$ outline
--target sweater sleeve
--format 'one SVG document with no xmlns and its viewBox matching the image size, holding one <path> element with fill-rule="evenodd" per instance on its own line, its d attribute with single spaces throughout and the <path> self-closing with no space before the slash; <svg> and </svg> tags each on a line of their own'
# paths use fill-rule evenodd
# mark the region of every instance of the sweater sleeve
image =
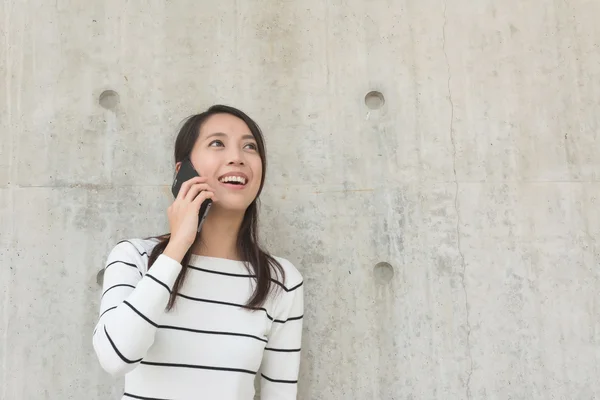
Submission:
<svg viewBox="0 0 600 400">
<path fill-rule="evenodd" d="M 286 289 L 281 304 L 280 310 L 275 317 L 265 350 L 261 367 L 261 400 L 292 400 L 297 398 L 297 386 L 300 363 L 304 305 L 303 300 L 303 282 L 301 282 L 290 289 Z"/>
<path fill-rule="evenodd" d="M 134 369 L 142 360 L 153 343 L 157 327 L 156 321 L 165 311 L 175 281 L 181 269 L 180 263 L 164 255 L 159 256 L 149 271 L 146 272 L 147 263 L 134 245 L 128 241 L 117 244 L 109 254 L 105 267 L 103 287 L 98 321 L 93 334 L 93 347 L 103 369 L 114 376 L 121 376 Z"/>
</svg>

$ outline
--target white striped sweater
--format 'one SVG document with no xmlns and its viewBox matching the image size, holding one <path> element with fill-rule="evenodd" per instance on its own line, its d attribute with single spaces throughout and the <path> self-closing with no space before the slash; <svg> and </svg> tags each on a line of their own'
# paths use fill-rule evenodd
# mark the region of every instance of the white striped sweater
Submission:
<svg viewBox="0 0 600 400">
<path fill-rule="evenodd" d="M 157 240 L 132 239 L 118 243 L 110 253 L 106 263 L 98 323 L 93 333 L 93 345 L 101 366 L 113 376 L 125 376 L 125 386 L 122 400 L 143 399 L 252 400 L 255 394 L 254 379 L 257 373 L 261 374 L 261 400 L 281 400 L 296 399 L 303 317 L 303 280 L 298 270 L 287 260 L 277 257 L 285 272 L 285 283 L 274 279 L 274 290 L 262 308 L 253 311 L 243 307 L 252 293 L 255 282 L 242 262 L 194 255 L 191 259 L 188 273 L 172 310 L 166 311 L 170 293 L 181 268 L 181 264 L 162 254 L 148 271 L 148 256 Z"/>
</svg>

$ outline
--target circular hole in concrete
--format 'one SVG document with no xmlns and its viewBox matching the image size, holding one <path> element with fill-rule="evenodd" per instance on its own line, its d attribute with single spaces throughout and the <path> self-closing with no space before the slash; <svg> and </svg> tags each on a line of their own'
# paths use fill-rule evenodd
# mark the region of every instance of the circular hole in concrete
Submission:
<svg viewBox="0 0 600 400">
<path fill-rule="evenodd" d="M 105 90 L 105 91 L 101 93 L 99 99 L 99 103 L 103 108 L 111 110 L 115 108 L 118 105 L 119 101 L 119 97 L 118 93 L 112 90 Z"/>
<path fill-rule="evenodd" d="M 388 283 L 392 279 L 394 275 L 394 270 L 390 263 L 384 262 L 378 262 L 374 267 L 374 276 L 376 280 L 381 283 Z"/>
<path fill-rule="evenodd" d="M 103 286 L 103 280 L 105 269 L 103 268 L 97 273 L 96 278 L 97 283 L 99 286 Z"/>
<path fill-rule="evenodd" d="M 365 97 L 365 103 L 368 108 L 373 110 L 381 108 L 384 104 L 385 103 L 385 99 L 382 93 L 378 91 L 370 91 Z"/>
</svg>

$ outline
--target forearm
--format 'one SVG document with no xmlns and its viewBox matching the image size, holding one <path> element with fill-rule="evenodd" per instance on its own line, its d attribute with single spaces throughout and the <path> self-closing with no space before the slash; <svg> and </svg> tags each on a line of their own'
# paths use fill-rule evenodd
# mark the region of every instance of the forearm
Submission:
<svg viewBox="0 0 600 400">
<path fill-rule="evenodd" d="M 143 358 L 153 342 L 157 327 L 156 322 L 165 311 L 176 279 L 181 269 L 181 264 L 165 255 L 160 255 L 146 275 L 134 286 L 124 280 L 117 279 L 106 285 L 103 300 L 103 311 L 95 330 L 93 340 L 94 349 L 103 368 L 108 372 L 114 375 L 122 375 L 135 367 Z M 116 270 L 119 265 L 110 266 Z"/>
</svg>

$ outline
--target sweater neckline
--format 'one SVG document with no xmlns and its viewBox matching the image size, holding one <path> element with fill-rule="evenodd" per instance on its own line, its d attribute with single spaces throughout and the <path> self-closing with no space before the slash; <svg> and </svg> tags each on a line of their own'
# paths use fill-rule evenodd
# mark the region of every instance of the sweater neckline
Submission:
<svg viewBox="0 0 600 400">
<path fill-rule="evenodd" d="M 190 262 L 195 261 L 200 261 L 198 262 L 206 261 L 237 264 L 242 264 L 245 262 L 238 260 L 230 259 L 226 258 L 216 257 L 207 256 L 195 254 L 191 254 L 190 258 Z"/>
<path fill-rule="evenodd" d="M 224 258 L 204 256 L 195 254 L 191 254 L 189 262 L 190 266 L 206 270 L 229 274 L 244 275 L 248 274 L 248 270 L 245 263 L 242 261 Z"/>
</svg>

